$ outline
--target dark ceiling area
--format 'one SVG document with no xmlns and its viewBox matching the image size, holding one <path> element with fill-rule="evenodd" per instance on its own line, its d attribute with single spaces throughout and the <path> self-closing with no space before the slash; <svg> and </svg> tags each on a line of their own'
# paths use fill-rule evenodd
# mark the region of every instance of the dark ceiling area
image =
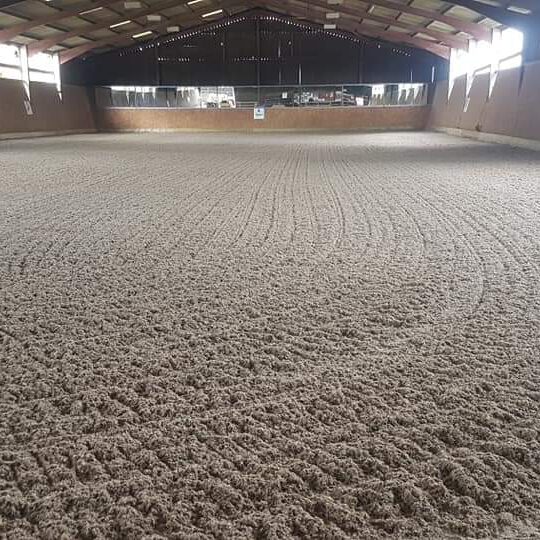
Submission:
<svg viewBox="0 0 540 540">
<path fill-rule="evenodd" d="M 341 31 L 328 32 L 309 22 L 299 22 L 266 10 L 253 10 L 233 17 L 222 23 L 218 22 L 125 48 L 79 59 L 64 66 L 64 78 L 67 82 L 89 85 L 205 85 L 254 85 L 291 85 L 400 82 L 431 82 L 434 78 L 446 78 L 448 61 L 430 52 L 385 43 L 381 44 Z"/>
</svg>

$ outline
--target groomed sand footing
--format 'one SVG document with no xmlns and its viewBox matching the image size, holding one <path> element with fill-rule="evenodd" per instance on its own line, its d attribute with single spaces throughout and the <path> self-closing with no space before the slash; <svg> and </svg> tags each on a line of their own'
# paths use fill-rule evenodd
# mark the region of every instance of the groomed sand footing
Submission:
<svg viewBox="0 0 540 540">
<path fill-rule="evenodd" d="M 540 534 L 540 241 L 539 153 L 424 132 L 351 134 L 98 134 L 2 142 L 0 177 L 0 537 L 18 539 L 230 539 L 532 538 Z"/>
</svg>

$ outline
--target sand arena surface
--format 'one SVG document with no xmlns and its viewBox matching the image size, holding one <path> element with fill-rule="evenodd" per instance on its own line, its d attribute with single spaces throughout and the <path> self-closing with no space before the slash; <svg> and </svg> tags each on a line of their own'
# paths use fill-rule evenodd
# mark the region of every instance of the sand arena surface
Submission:
<svg viewBox="0 0 540 540">
<path fill-rule="evenodd" d="M 363 539 L 408 536 L 435 539 L 454 537 L 533 538 L 540 533 L 540 154 L 435 135 L 402 133 L 367 135 L 102 135 L 6 142 L 0 144 L 0 539 L 80 539 Z"/>
</svg>

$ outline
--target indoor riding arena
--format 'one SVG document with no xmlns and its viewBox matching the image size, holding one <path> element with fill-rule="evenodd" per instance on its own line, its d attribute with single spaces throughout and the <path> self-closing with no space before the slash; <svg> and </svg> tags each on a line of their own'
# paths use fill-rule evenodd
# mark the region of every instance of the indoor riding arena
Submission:
<svg viewBox="0 0 540 540">
<path fill-rule="evenodd" d="M 531 0 L 0 0 L 0 540 L 225 540 L 540 539 L 540 1 Z"/>
</svg>

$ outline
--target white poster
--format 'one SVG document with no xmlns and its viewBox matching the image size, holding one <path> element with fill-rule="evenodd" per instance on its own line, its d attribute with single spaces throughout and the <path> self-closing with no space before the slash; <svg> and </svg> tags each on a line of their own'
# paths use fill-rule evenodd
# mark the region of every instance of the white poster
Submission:
<svg viewBox="0 0 540 540">
<path fill-rule="evenodd" d="M 254 110 L 254 119 L 257 120 L 264 120 L 265 118 L 265 108 L 263 107 L 256 107 Z"/>
</svg>

